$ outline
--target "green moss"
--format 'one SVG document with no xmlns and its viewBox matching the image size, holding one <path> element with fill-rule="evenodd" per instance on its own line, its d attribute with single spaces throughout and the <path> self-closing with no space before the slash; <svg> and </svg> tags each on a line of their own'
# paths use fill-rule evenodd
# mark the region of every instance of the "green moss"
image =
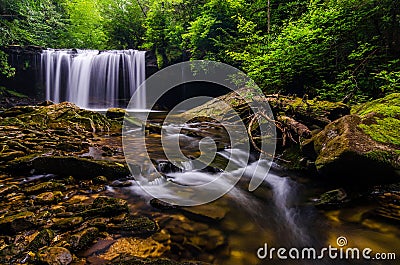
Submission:
<svg viewBox="0 0 400 265">
<path fill-rule="evenodd" d="M 0 87 L 0 95 L 5 96 L 12 96 L 20 98 L 27 98 L 29 97 L 23 94 L 10 89 L 8 89 L 4 87 Z"/>
<path fill-rule="evenodd" d="M 359 127 L 374 140 L 378 142 L 394 144 L 395 145 L 400 146 L 400 134 L 399 130 L 400 126 L 400 120 L 391 117 L 387 117 L 389 118 L 376 119 L 376 124 L 367 125 L 365 124 L 360 124 Z"/>
<path fill-rule="evenodd" d="M 387 117 L 397 118 L 400 117 L 400 93 L 393 93 L 383 98 L 372 101 L 364 104 L 358 105 L 353 107 L 351 111 L 352 114 L 357 114 L 364 117 L 366 115 L 373 112 Z"/>
</svg>

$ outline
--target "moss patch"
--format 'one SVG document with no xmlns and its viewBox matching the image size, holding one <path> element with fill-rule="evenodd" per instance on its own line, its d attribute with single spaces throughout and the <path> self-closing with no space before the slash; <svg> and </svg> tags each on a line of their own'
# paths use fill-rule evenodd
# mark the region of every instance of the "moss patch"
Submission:
<svg viewBox="0 0 400 265">
<path fill-rule="evenodd" d="M 353 107 L 352 113 L 359 115 L 363 118 L 362 122 L 359 126 L 362 130 L 374 140 L 381 143 L 394 145 L 400 148 L 400 130 L 399 132 L 400 124 L 400 93 L 393 93 L 383 98 Z"/>
</svg>

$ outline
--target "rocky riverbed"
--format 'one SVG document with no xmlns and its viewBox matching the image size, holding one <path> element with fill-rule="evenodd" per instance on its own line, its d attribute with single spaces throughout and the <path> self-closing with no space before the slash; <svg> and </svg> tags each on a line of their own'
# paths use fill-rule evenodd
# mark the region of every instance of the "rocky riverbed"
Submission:
<svg viewBox="0 0 400 265">
<path fill-rule="evenodd" d="M 203 207 L 180 208 L 154 199 L 150 201 L 137 194 L 123 191 L 133 185 L 133 178 L 125 162 L 121 141 L 121 118 L 125 113 L 120 110 L 111 110 L 107 116 L 78 108 L 73 104 L 44 102 L 35 106 L 23 106 L 6 108 L 0 114 L 0 264 L 217 264 L 226 256 L 243 256 L 240 251 L 232 250 L 227 230 L 233 232 L 243 229 L 225 220 L 230 208 L 223 199 Z M 278 147 L 278 155 L 287 162 L 286 166 L 301 173 L 303 182 L 311 188 L 318 186 L 317 192 L 310 192 L 309 203 L 319 209 L 330 218 L 337 209 L 344 209 L 367 204 L 367 209 L 357 218 L 367 225 L 376 220 L 398 225 L 400 214 L 398 175 L 400 162 L 398 126 L 400 109 L 399 94 L 393 94 L 386 98 L 350 109 L 342 104 L 313 101 L 278 96 L 268 98 L 279 123 L 286 126 L 295 142 Z M 182 132 L 193 137 L 210 136 L 206 127 Z M 160 129 L 156 124 L 148 124 L 145 129 L 156 138 Z M 233 102 L 238 111 L 245 116 L 246 110 L 242 105 L 227 96 L 226 101 Z M 192 111 L 199 113 L 208 107 Z M 252 119 L 243 117 L 248 124 Z M 138 175 L 142 165 L 137 165 Z M 267 187 L 265 193 L 271 195 Z M 142 125 L 131 121 L 136 126 Z"/>
</svg>

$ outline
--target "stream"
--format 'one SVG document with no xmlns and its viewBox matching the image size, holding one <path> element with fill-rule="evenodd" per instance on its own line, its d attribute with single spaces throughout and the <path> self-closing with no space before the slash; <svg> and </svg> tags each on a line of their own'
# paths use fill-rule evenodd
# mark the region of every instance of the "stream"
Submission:
<svg viewBox="0 0 400 265">
<path fill-rule="evenodd" d="M 276 257 L 261 259 L 257 257 L 257 251 L 267 244 L 269 248 L 296 248 L 314 247 L 318 254 L 321 249 L 330 246 L 338 248 L 337 238 L 345 237 L 348 242 L 348 247 L 363 249 L 370 248 L 375 252 L 393 253 L 400 245 L 400 231 L 399 227 L 373 219 L 365 218 L 364 214 L 374 207 L 369 204 L 356 206 L 339 210 L 322 211 L 315 208 L 312 199 L 325 191 L 308 178 L 288 172 L 277 164 L 261 160 L 257 160 L 251 155 L 249 160 L 246 153 L 239 149 L 227 149 L 218 150 L 218 155 L 234 162 L 236 168 L 229 173 L 234 174 L 244 174 L 242 178 L 234 188 L 221 198 L 203 206 L 196 206 L 189 212 L 199 212 L 222 217 L 216 221 L 206 222 L 211 228 L 222 232 L 225 240 L 216 249 L 200 249 L 196 258 L 207 262 L 211 261 L 215 264 L 249 265 L 254 264 L 366 264 L 364 259 L 345 260 L 337 258 L 333 260 L 326 257 L 319 260 L 280 260 Z M 108 192 L 114 196 L 126 199 L 138 208 L 134 209 L 149 214 L 154 214 L 155 208 L 148 203 L 154 198 L 149 193 L 171 200 L 178 199 L 184 196 L 190 201 L 190 187 L 207 183 L 219 178 L 224 171 L 207 169 L 199 170 L 189 161 L 178 163 L 178 167 L 168 162 L 161 147 L 161 135 L 149 133 L 146 137 L 146 151 L 139 148 L 138 143 L 132 140 L 128 148 L 134 148 L 137 158 L 150 156 L 161 176 L 155 170 L 152 166 L 143 162 L 141 176 L 136 176 L 132 186 L 123 188 L 109 188 Z M 198 146 L 200 139 L 177 133 L 173 126 L 169 125 L 166 129 L 166 139 L 178 137 L 183 153 L 191 157 L 199 156 Z M 271 168 L 262 185 L 254 192 L 248 191 L 250 177 L 263 178 L 270 167 Z M 189 188 L 184 195 L 168 187 L 169 182 L 177 183 Z M 394 261 L 371 261 L 367 264 L 398 264 Z M 189 236 L 184 238 L 183 247 L 192 240 Z M 169 212 L 159 211 L 161 217 Z M 130 133 L 141 133 L 136 129 Z M 229 185 L 229 183 L 219 183 L 219 185 Z M 182 258 L 180 251 L 178 257 Z M 196 226 L 192 225 L 195 231 Z"/>
</svg>

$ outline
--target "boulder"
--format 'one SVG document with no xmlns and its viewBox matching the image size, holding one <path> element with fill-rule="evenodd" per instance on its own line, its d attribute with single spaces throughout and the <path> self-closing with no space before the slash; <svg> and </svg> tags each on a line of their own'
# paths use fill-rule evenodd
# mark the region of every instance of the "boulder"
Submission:
<svg viewBox="0 0 400 265">
<path fill-rule="evenodd" d="M 400 130 L 400 94 L 393 94 L 384 98 L 367 103 L 353 108 L 352 114 L 343 117 L 329 124 L 319 133 L 312 138 L 315 152 L 317 156 L 315 163 L 318 172 L 334 181 L 352 182 L 358 184 L 366 184 L 386 182 L 390 182 L 400 177 Z M 310 145 L 309 141 L 306 145 Z"/>
</svg>

